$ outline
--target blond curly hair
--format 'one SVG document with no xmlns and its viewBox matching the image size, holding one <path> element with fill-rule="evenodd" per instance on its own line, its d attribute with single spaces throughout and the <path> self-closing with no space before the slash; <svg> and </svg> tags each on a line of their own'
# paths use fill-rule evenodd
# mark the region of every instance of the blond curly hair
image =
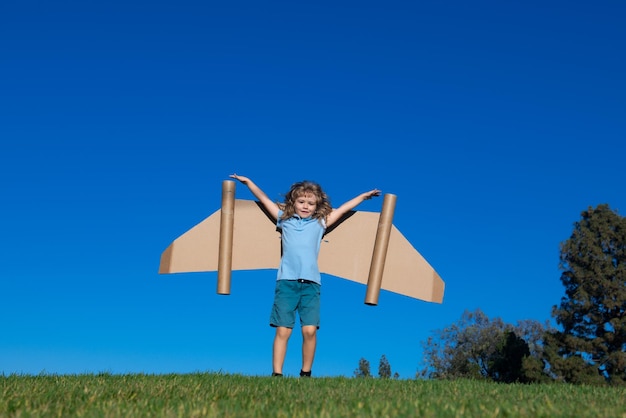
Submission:
<svg viewBox="0 0 626 418">
<path fill-rule="evenodd" d="M 293 184 L 290 189 L 285 195 L 284 202 L 279 204 L 280 209 L 284 211 L 280 219 L 287 219 L 295 214 L 295 201 L 304 194 L 311 194 L 315 196 L 317 205 L 314 213 L 312 217 L 319 220 L 325 220 L 327 216 L 331 213 L 332 209 L 329 198 L 318 183 L 312 181 L 304 180 Z"/>
</svg>

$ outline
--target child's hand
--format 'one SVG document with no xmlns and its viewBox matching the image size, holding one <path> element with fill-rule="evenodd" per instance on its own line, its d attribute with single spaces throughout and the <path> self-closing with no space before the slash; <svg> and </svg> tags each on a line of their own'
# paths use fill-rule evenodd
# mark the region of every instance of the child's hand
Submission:
<svg viewBox="0 0 626 418">
<path fill-rule="evenodd" d="M 233 178 L 239 181 L 244 184 L 248 184 L 246 183 L 250 180 L 247 177 L 238 175 L 236 174 L 231 174 L 229 177 Z"/>
<path fill-rule="evenodd" d="M 381 192 L 379 189 L 374 189 L 370 191 L 365 193 L 364 199 L 367 200 L 371 199 L 371 198 L 376 196 L 380 196 Z"/>
</svg>

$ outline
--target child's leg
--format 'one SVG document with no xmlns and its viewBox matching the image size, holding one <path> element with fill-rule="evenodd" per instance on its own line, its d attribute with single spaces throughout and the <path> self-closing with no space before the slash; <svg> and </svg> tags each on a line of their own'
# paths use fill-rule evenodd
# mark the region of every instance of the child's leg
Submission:
<svg viewBox="0 0 626 418">
<path fill-rule="evenodd" d="M 290 336 L 292 332 L 291 328 L 277 326 L 276 331 L 273 347 L 273 372 L 276 373 L 282 374 L 282 371 L 287 349 L 287 344 Z"/>
<path fill-rule="evenodd" d="M 299 284 L 295 281 L 283 280 L 277 280 L 276 285 L 274 302 L 270 318 L 270 325 L 276 328 L 273 346 L 272 365 L 274 374 L 282 374 L 282 371 L 287 349 L 287 344 L 292 332 L 296 316 L 296 309 L 299 299 L 298 288 Z"/>
<path fill-rule="evenodd" d="M 303 326 L 302 329 L 303 340 L 302 351 L 302 371 L 307 372 L 311 372 L 316 348 L 316 336 L 317 326 L 308 326 Z"/>
</svg>

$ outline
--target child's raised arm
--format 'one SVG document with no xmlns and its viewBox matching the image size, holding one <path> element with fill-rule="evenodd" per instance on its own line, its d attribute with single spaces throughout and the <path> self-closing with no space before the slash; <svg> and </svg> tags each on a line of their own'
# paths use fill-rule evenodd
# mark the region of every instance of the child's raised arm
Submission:
<svg viewBox="0 0 626 418">
<path fill-rule="evenodd" d="M 346 202 L 337 208 L 332 210 L 332 211 L 328 216 L 326 220 L 326 224 L 327 228 L 333 224 L 349 211 L 353 209 L 365 200 L 368 200 L 376 196 L 380 196 L 381 191 L 377 189 L 374 189 L 367 192 L 365 192 Z"/>
<path fill-rule="evenodd" d="M 243 184 L 247 186 L 252 193 L 261 203 L 269 213 L 275 220 L 278 219 L 278 215 L 279 209 L 278 204 L 273 201 L 251 180 L 247 177 L 235 174 L 231 174 L 230 177 L 235 179 L 239 181 Z"/>
</svg>

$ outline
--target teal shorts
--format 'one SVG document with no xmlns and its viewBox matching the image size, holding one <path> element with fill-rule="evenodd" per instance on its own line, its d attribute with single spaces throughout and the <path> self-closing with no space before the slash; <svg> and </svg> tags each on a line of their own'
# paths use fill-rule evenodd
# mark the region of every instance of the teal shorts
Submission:
<svg viewBox="0 0 626 418">
<path fill-rule="evenodd" d="M 299 280 L 277 280 L 276 285 L 274 302 L 270 317 L 270 325 L 273 327 L 282 327 L 293 328 L 295 324 L 296 311 L 300 319 L 301 326 L 315 326 L 319 329 L 320 321 L 320 313 L 321 285 L 314 282 Z"/>
</svg>

